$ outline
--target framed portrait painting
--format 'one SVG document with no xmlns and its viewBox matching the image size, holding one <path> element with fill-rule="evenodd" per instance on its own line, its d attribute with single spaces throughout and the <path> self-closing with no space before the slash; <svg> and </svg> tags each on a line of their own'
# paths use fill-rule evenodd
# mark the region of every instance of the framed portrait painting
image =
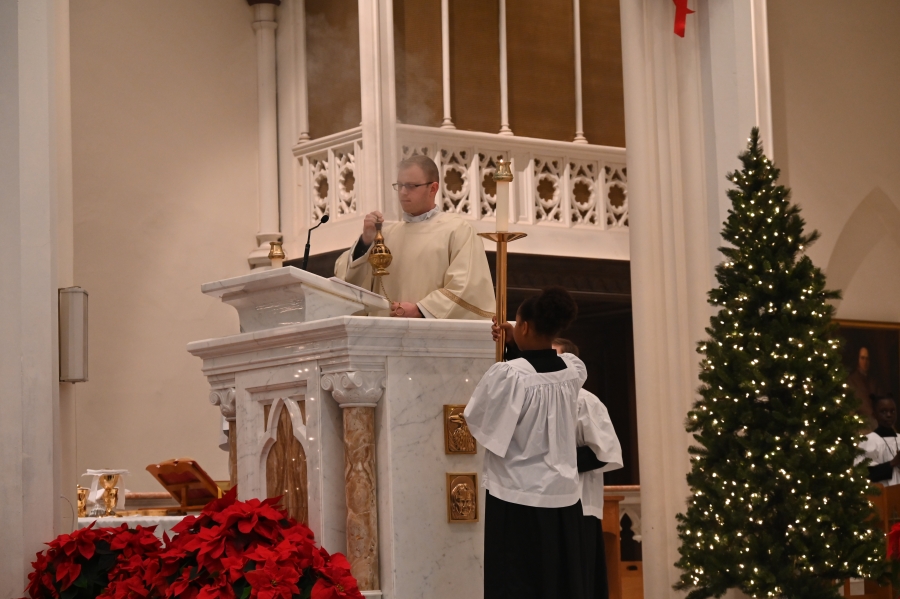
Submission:
<svg viewBox="0 0 900 599">
<path fill-rule="evenodd" d="M 872 398 L 887 395 L 900 400 L 900 323 L 893 323 L 845 320 L 836 319 L 842 341 L 842 352 L 843 362 L 848 374 L 848 392 L 856 396 L 861 405 L 860 415 L 871 417 Z"/>
</svg>

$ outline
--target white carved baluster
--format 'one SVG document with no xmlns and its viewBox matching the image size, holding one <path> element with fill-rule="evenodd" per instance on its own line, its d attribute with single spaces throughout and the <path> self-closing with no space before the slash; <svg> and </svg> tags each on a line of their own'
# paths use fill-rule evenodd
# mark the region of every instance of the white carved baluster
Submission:
<svg viewBox="0 0 900 599">
<path fill-rule="evenodd" d="M 625 165 L 606 165 L 605 172 L 607 220 L 607 227 L 628 227 L 628 202 L 627 171 Z"/>
<path fill-rule="evenodd" d="M 479 203 L 482 217 L 494 217 L 496 206 L 496 184 L 493 180 L 493 175 L 497 169 L 497 160 L 494 155 L 487 153 L 482 153 L 478 155 L 479 159 L 479 174 L 478 187 L 480 199 Z"/>
<path fill-rule="evenodd" d="M 500 84 L 501 106 L 501 122 L 500 135 L 513 135 L 509 122 L 508 93 L 507 41 L 506 0 L 499 0 L 499 26 L 500 48 Z"/>
<path fill-rule="evenodd" d="M 440 128 L 456 129 L 451 117 L 450 45 L 449 20 L 449 0 L 442 0 L 441 6 L 442 28 L 442 70 L 443 92 L 443 120 Z"/>
<path fill-rule="evenodd" d="M 308 91 L 306 54 L 305 5 L 305 0 L 296 0 L 294 24 L 295 38 L 295 54 L 297 61 L 297 91 L 298 143 L 309 140 Z"/>
<path fill-rule="evenodd" d="M 574 142 L 577 143 L 587 144 L 588 142 L 584 134 L 583 116 L 582 71 L 581 40 L 580 17 L 580 0 L 573 0 L 574 26 L 574 45 L 575 67 L 575 90 L 576 112 L 576 131 Z"/>
<path fill-rule="evenodd" d="M 460 150 L 442 149 L 440 153 L 441 161 L 440 170 L 442 177 L 441 193 L 442 199 L 442 211 L 474 216 L 469 196 L 469 177 L 467 157 L 471 154 L 467 149 Z"/>
<path fill-rule="evenodd" d="M 569 186 L 572 199 L 571 206 L 571 220 L 572 224 L 589 225 L 603 225 L 603 220 L 598 217 L 598 200 L 597 167 L 595 163 L 572 161 L 569 166 L 570 170 Z"/>
<path fill-rule="evenodd" d="M 336 167 L 337 173 L 336 177 L 337 195 L 337 207 L 336 216 L 339 217 L 357 214 L 356 169 L 354 146 L 343 151 L 335 152 Z"/>
<path fill-rule="evenodd" d="M 561 210 L 563 170 L 559 159 L 550 159 L 534 158 L 534 185 L 531 191 L 535 194 L 534 200 L 535 220 L 537 224 L 550 222 L 557 223 L 562 222 Z"/>
<path fill-rule="evenodd" d="M 312 216 L 312 222 L 318 222 L 324 214 L 328 213 L 329 177 L 329 167 L 327 157 L 323 158 L 308 158 L 309 168 L 309 177 L 310 183 L 309 196 L 311 200 Z"/>
</svg>

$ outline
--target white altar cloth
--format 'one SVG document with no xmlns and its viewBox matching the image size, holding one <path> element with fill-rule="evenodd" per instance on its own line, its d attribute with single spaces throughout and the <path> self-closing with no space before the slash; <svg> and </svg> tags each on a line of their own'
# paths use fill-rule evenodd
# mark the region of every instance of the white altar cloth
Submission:
<svg viewBox="0 0 900 599">
<path fill-rule="evenodd" d="M 139 525 L 145 528 L 152 526 L 157 526 L 154 534 L 161 539 L 164 532 L 168 532 L 170 538 L 175 535 L 170 530 L 184 518 L 184 516 L 136 516 L 120 517 L 112 516 L 110 517 L 84 517 L 78 518 L 77 529 L 85 528 L 96 521 L 95 528 L 107 527 L 111 528 L 115 528 L 119 527 L 123 524 L 128 524 L 129 528 L 133 528 Z"/>
</svg>

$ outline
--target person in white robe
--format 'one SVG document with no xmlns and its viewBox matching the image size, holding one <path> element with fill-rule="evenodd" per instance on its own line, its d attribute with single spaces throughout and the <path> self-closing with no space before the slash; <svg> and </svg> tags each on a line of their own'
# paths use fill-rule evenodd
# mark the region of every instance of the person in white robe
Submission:
<svg viewBox="0 0 900 599">
<path fill-rule="evenodd" d="M 362 234 L 348 251 L 339 257 L 335 265 L 335 276 L 355 285 L 385 296 L 391 301 L 390 316 L 461 319 L 491 319 L 495 308 L 494 291 L 483 243 L 470 223 L 458 215 L 441 212 L 434 202 L 439 186 L 438 168 L 427 156 L 415 155 L 400 163 L 395 185 L 403 213 L 400 222 L 383 222 L 382 233 L 393 258 L 388 275 L 375 278 L 367 257 L 375 237 L 376 223 L 383 221 L 382 213 L 375 211 L 365 217 Z"/>
<path fill-rule="evenodd" d="M 878 426 L 873 432 L 867 434 L 865 438 L 860 444 L 860 448 L 865 452 L 863 456 L 859 456 L 855 462 L 859 463 L 867 458 L 870 462 L 868 466 L 869 480 L 887 486 L 900 484 L 900 439 L 894 427 L 896 423 L 897 409 L 895 400 L 889 396 L 877 396 L 874 402 L 875 416 Z"/>
<path fill-rule="evenodd" d="M 602 524 L 604 504 L 604 473 L 622 468 L 624 463 L 620 444 L 606 407 L 597 396 L 582 388 L 579 392 L 577 407 L 576 446 L 585 531 L 585 561 L 586 593 L 593 599 L 608 599 L 608 582 Z M 553 341 L 553 348 L 558 354 L 568 353 L 579 356 L 578 347 L 568 339 L 558 338 Z"/>
<path fill-rule="evenodd" d="M 463 413 L 471 433 L 486 449 L 481 484 L 486 488 L 484 542 L 484 599 L 515 597 L 519 599 L 586 599 L 582 530 L 583 526 L 575 441 L 578 416 L 578 392 L 586 377 L 584 365 L 574 354 L 557 355 L 551 346 L 553 338 L 576 317 L 577 307 L 567 291 L 551 287 L 536 298 L 529 298 L 519 307 L 514 328 L 508 323 L 493 326 L 495 341 L 503 326 L 512 342 L 508 347 L 510 360 L 493 365 L 477 385 Z"/>
</svg>

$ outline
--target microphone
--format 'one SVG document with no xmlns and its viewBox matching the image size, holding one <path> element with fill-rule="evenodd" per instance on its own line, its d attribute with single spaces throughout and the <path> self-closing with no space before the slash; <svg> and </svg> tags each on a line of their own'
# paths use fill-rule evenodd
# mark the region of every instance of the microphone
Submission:
<svg viewBox="0 0 900 599">
<path fill-rule="evenodd" d="M 302 270 L 307 270 L 308 261 L 310 252 L 310 244 L 311 232 L 323 224 L 327 223 L 329 219 L 329 216 L 326 212 L 321 218 L 318 224 L 308 230 L 308 235 L 303 258 L 302 266 Z"/>
</svg>

